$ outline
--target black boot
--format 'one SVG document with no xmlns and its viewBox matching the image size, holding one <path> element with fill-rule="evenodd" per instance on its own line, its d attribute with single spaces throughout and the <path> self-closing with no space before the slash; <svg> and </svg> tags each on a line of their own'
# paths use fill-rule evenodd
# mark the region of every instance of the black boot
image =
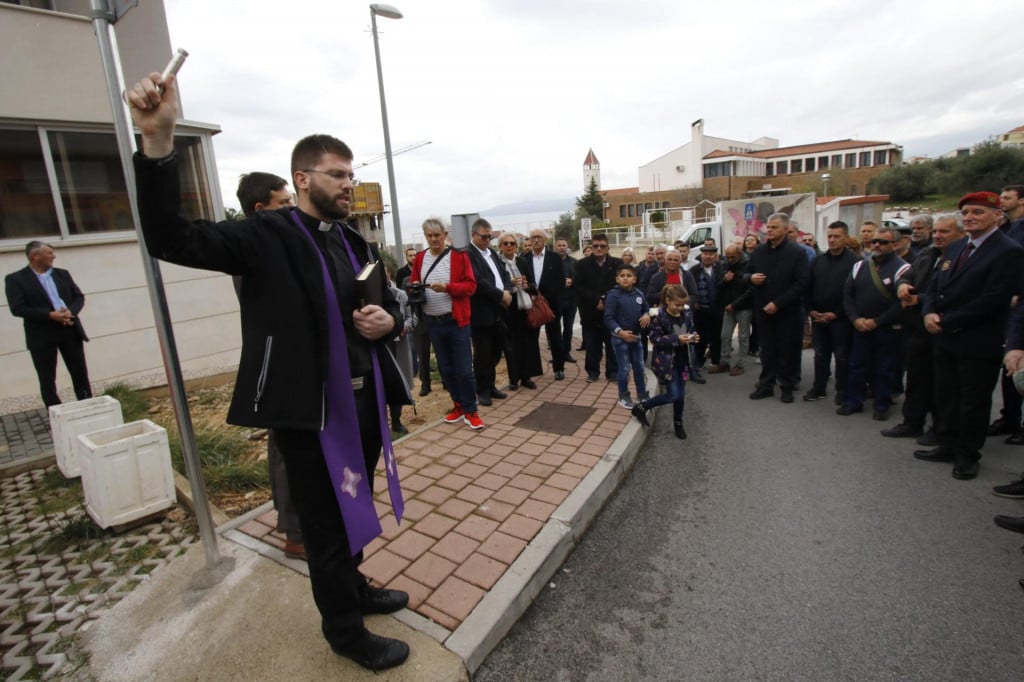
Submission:
<svg viewBox="0 0 1024 682">
<path fill-rule="evenodd" d="M 636 418 L 645 428 L 651 426 L 646 416 L 647 409 L 643 404 L 643 402 L 637 402 L 633 407 L 631 411 L 632 416 Z"/>
<path fill-rule="evenodd" d="M 674 428 L 676 437 L 680 439 L 686 439 L 687 437 L 682 421 L 674 421 Z"/>
</svg>

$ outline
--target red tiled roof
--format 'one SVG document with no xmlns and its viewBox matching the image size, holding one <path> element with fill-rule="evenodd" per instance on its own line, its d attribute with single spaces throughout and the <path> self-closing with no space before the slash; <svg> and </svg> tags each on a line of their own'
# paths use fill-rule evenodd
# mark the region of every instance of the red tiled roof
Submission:
<svg viewBox="0 0 1024 682">
<path fill-rule="evenodd" d="M 1015 128 L 1008 132 L 1011 133 L 1020 132 L 1024 132 L 1024 125 Z"/>
<path fill-rule="evenodd" d="M 584 165 L 599 165 L 599 162 L 591 147 L 584 161 Z"/>
</svg>

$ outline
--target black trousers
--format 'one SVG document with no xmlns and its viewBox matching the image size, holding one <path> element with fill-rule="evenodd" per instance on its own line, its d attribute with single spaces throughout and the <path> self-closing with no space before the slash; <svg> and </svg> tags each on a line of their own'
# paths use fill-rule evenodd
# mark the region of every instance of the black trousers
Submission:
<svg viewBox="0 0 1024 682">
<path fill-rule="evenodd" d="M 1022 407 L 1022 397 L 1017 391 L 1013 383 L 1012 376 L 1008 375 L 1004 372 L 1001 372 L 1001 390 L 1003 401 L 1002 416 L 1006 423 L 1012 426 L 1013 430 L 1017 431 L 1021 429 Z"/>
<path fill-rule="evenodd" d="M 939 418 L 936 429 L 940 449 L 952 454 L 959 464 L 978 460 L 987 435 L 991 408 L 991 397 L 1000 372 L 1001 357 L 978 357 L 951 353 L 936 344 L 934 351 L 935 380 L 934 386 Z"/>
<path fill-rule="evenodd" d="M 556 319 L 561 323 L 561 338 L 563 357 L 571 356 L 573 335 L 573 329 L 577 312 L 577 307 L 574 299 L 570 296 L 563 296 L 559 302 L 559 306 Z"/>
<path fill-rule="evenodd" d="M 76 398 L 80 400 L 92 397 L 91 389 L 84 351 L 84 342 L 72 326 L 62 326 L 59 331 L 57 340 L 54 344 L 28 349 L 38 378 L 42 400 L 47 407 L 61 403 L 56 387 L 57 354 L 59 352 L 71 377 Z"/>
<path fill-rule="evenodd" d="M 543 327 L 546 335 L 552 358 L 552 366 L 554 371 L 564 371 L 565 357 L 568 351 L 563 345 L 561 321 L 557 314 L 554 319 Z"/>
<path fill-rule="evenodd" d="M 430 319 L 423 315 L 421 309 L 418 323 L 412 332 L 414 336 L 415 352 L 417 356 L 417 367 L 420 381 L 422 386 L 429 388 L 431 384 L 430 367 L 430 353 L 431 349 L 430 330 Z"/>
<path fill-rule="evenodd" d="M 906 374 L 905 385 L 905 394 L 902 412 L 905 424 L 924 428 L 927 414 L 931 412 L 933 427 L 937 421 L 934 385 L 935 368 L 933 351 L 934 343 L 928 333 L 909 332 L 907 336 L 907 350 L 904 360 Z"/>
<path fill-rule="evenodd" d="M 491 390 L 495 389 L 496 371 L 496 366 L 501 357 L 504 344 L 504 338 L 508 331 L 508 326 L 504 322 L 485 326 L 472 326 L 471 331 L 473 354 L 473 370 L 476 392 L 480 395 L 489 395 Z"/>
<path fill-rule="evenodd" d="M 313 597 L 322 618 L 322 631 L 327 641 L 335 647 L 343 647 L 358 638 L 364 631 L 363 617 L 360 609 L 360 593 L 367 581 L 358 570 L 363 554 L 351 555 L 346 531 L 316 431 L 275 429 L 275 440 L 284 460 L 295 509 L 298 515 L 306 550 Z M 372 491 L 374 473 L 381 451 L 381 438 L 374 387 L 371 385 L 355 393 L 362 448 Z"/>
<path fill-rule="evenodd" d="M 759 388 L 772 388 L 777 381 L 782 388 L 796 388 L 800 381 L 800 364 L 803 335 L 803 320 L 799 306 L 792 306 L 769 316 L 760 309 L 755 309 L 754 315 L 760 338 L 760 356 L 762 368 L 758 383 Z"/>
<path fill-rule="evenodd" d="M 711 365 L 720 365 L 721 355 L 721 340 L 723 313 L 719 310 L 706 310 L 702 308 L 694 312 L 694 323 L 696 332 L 700 335 L 700 340 L 695 346 L 697 362 L 702 363 L 706 353 L 709 353 Z"/>
<path fill-rule="evenodd" d="M 606 362 L 605 375 L 607 379 L 616 379 L 618 365 L 611 344 L 610 332 L 602 326 L 596 327 L 584 326 L 582 330 L 585 349 L 585 370 L 589 376 L 596 377 L 600 375 L 600 366 L 603 353 Z"/>
<path fill-rule="evenodd" d="M 288 540 L 294 542 L 302 543 L 302 534 L 298 516 L 293 502 L 287 477 L 287 472 L 284 461 L 276 442 L 275 430 L 270 430 L 268 434 L 267 451 L 267 458 L 270 475 L 270 481 L 273 504 L 277 514 L 277 531 L 285 534 Z"/>
</svg>

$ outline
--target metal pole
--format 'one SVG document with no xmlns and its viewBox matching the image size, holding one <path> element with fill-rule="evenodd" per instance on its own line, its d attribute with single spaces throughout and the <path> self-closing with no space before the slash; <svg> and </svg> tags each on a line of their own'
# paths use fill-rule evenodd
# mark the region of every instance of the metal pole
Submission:
<svg viewBox="0 0 1024 682">
<path fill-rule="evenodd" d="M 106 0 L 92 0 L 92 15 L 113 115 L 113 120 L 132 216 L 136 231 L 166 373 L 176 417 L 187 475 L 190 482 L 199 530 L 206 556 L 208 568 L 212 569 L 221 562 L 204 482 L 202 476 L 169 313 L 158 262 L 147 253 L 141 231 L 136 189 L 136 182 L 132 160 L 136 148 L 134 132 L 127 107 L 120 95 L 126 88 L 120 67 L 112 14 Z"/>
<path fill-rule="evenodd" d="M 402 239 L 393 160 L 388 121 L 379 47 L 376 18 L 376 13 L 371 6 L 371 21 L 376 63 L 385 149 L 385 155 L 388 174 L 391 210 L 393 226 L 395 237 L 395 256 L 401 263 L 401 256 L 403 252 L 403 243 Z"/>
</svg>

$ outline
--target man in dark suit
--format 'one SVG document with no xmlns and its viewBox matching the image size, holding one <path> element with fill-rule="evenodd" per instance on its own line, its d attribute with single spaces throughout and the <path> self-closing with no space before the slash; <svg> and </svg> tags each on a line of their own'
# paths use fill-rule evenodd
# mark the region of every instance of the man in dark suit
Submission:
<svg viewBox="0 0 1024 682">
<path fill-rule="evenodd" d="M 471 309 L 471 333 L 473 348 L 473 368 L 479 405 L 490 406 L 493 398 L 502 400 L 508 396 L 495 386 L 496 367 L 508 328 L 506 311 L 511 302 L 511 281 L 507 271 L 497 255 L 490 247 L 492 229 L 489 222 L 481 218 L 471 225 L 471 244 L 466 248 L 477 284 L 476 291 L 470 299 Z"/>
<path fill-rule="evenodd" d="M 42 399 L 47 407 L 61 403 L 56 390 L 57 355 L 59 351 L 71 376 L 76 397 L 80 400 L 92 397 L 83 344 L 88 338 L 79 318 L 86 299 L 67 270 L 51 267 L 56 256 L 52 247 L 39 241 L 31 241 L 24 248 L 30 265 L 7 276 L 5 280 L 6 297 L 12 314 L 24 319 L 26 343 L 38 376 Z"/>
<path fill-rule="evenodd" d="M 991 192 L 976 192 L 965 195 L 958 204 L 967 238 L 951 244 L 943 255 L 938 271 L 930 281 L 923 308 L 925 328 L 935 338 L 935 391 L 939 420 L 936 426 L 939 446 L 933 450 L 917 450 L 913 456 L 926 461 L 953 462 L 953 477 L 964 481 L 977 476 L 983 443 L 987 433 L 992 391 L 998 378 L 1011 299 L 1021 291 L 1020 274 L 1024 269 L 1024 250 L 997 229 L 1001 215 L 999 195 Z"/>
<path fill-rule="evenodd" d="M 557 311 L 562 294 L 565 288 L 567 278 L 562 258 L 555 252 L 545 248 L 547 236 L 543 229 L 533 229 L 530 234 L 530 250 L 517 258 L 520 271 L 526 277 L 530 288 L 539 292 L 549 303 L 552 308 Z M 563 346 L 563 339 L 559 317 L 557 312 L 555 318 L 544 326 L 552 358 L 552 364 L 556 381 L 564 379 L 564 365 L 568 351 Z"/>
<path fill-rule="evenodd" d="M 603 316 L 605 295 L 615 286 L 615 273 L 622 260 L 609 255 L 607 236 L 600 233 L 594 235 L 591 241 L 592 254 L 579 260 L 576 265 L 576 276 L 573 283 L 580 316 L 585 352 L 585 368 L 588 383 L 597 381 L 600 375 L 600 365 L 603 352 L 606 359 L 605 377 L 611 382 L 617 378 L 617 363 L 611 346 L 610 333 L 604 324 Z"/>
<path fill-rule="evenodd" d="M 690 267 L 689 271 L 696 283 L 696 290 L 691 293 L 691 307 L 695 308 L 694 317 L 696 330 L 701 340 L 695 346 L 697 364 L 703 364 L 706 352 L 710 357 L 711 366 L 707 373 L 714 374 L 730 370 L 721 364 L 721 338 L 723 315 L 723 309 L 719 304 L 719 289 L 724 273 L 724 267 L 718 257 L 718 248 L 714 245 L 705 245 L 700 248 L 700 262 Z"/>
<path fill-rule="evenodd" d="M 567 240 L 559 237 L 555 242 L 555 250 L 561 261 L 565 280 L 557 308 L 552 304 L 562 329 L 561 335 L 563 356 L 565 362 L 577 363 L 571 354 L 574 324 L 577 312 L 577 305 L 572 287 L 577 259 L 569 255 L 569 245 Z"/>
</svg>

